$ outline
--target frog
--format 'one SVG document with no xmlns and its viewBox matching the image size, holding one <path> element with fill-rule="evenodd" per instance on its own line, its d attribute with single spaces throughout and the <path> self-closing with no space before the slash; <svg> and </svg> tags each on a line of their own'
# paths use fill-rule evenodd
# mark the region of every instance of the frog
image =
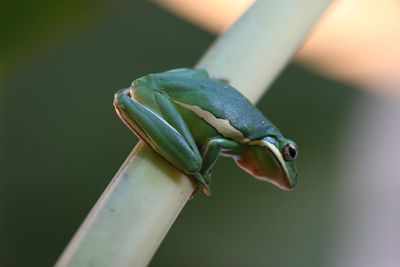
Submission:
<svg viewBox="0 0 400 267">
<path fill-rule="evenodd" d="M 211 189 L 210 184 L 213 167 L 220 156 L 232 158 L 238 166 L 252 176 L 259 180 L 268 182 L 284 190 L 291 190 L 296 187 L 298 180 L 298 174 L 295 164 L 295 160 L 298 155 L 298 148 L 293 140 L 285 138 L 277 127 L 273 124 L 242 94 L 225 80 L 210 77 L 206 70 L 191 68 L 181 68 L 157 73 L 150 73 L 133 81 L 130 87 L 118 91 L 114 98 L 114 107 L 119 117 L 136 135 L 173 166 L 194 180 L 199 187 L 203 188 L 204 194 L 211 195 Z"/>
</svg>

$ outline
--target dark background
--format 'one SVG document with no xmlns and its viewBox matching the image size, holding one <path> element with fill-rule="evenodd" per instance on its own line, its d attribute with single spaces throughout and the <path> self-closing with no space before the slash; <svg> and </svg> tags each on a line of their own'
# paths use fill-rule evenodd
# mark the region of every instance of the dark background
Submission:
<svg viewBox="0 0 400 267">
<path fill-rule="evenodd" d="M 0 266 L 52 266 L 97 199 L 134 146 L 136 138 L 117 118 L 112 106 L 113 92 L 130 84 L 132 80 L 144 74 L 173 68 L 193 66 L 215 37 L 150 3 L 143 1 L 102 1 L 27 1 L 6 4 L 1 16 L 2 38 L 0 45 L 0 106 L 0 169 L 1 195 L 0 226 Z M 188 203 L 157 252 L 150 266 L 322 266 L 330 250 L 332 236 L 338 231 L 332 209 L 334 201 L 335 165 L 347 112 L 358 98 L 363 97 L 361 93 L 340 83 L 323 78 L 295 65 L 289 65 L 257 106 L 282 130 L 287 137 L 294 139 L 300 148 L 298 163 L 300 182 L 296 190 L 289 193 L 251 178 L 228 159 L 219 160 L 213 176 L 213 196 L 209 198 L 200 195 Z"/>
</svg>

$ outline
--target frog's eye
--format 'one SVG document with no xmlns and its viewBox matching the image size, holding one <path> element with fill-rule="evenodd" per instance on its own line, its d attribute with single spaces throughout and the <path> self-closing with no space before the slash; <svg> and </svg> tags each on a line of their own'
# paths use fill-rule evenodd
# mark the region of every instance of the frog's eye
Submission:
<svg viewBox="0 0 400 267">
<path fill-rule="evenodd" d="M 291 143 L 287 143 L 289 144 L 286 144 L 283 150 L 283 152 L 285 160 L 290 161 L 294 160 L 297 156 L 297 150 L 295 145 Z"/>
</svg>

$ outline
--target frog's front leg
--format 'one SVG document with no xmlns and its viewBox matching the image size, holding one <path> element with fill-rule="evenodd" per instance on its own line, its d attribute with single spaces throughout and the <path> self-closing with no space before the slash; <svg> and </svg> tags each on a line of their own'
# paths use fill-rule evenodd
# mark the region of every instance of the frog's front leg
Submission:
<svg viewBox="0 0 400 267">
<path fill-rule="evenodd" d="M 129 89 L 120 91 L 116 94 L 114 104 L 121 118 L 137 135 L 174 166 L 183 172 L 191 175 L 197 179 L 204 188 L 206 192 L 209 192 L 209 185 L 200 173 L 202 163 L 202 159 L 194 140 L 186 124 L 181 116 L 170 101 L 158 93 L 153 94 L 150 92 L 138 96 L 138 100 L 130 95 L 132 93 Z"/>
<path fill-rule="evenodd" d="M 210 182 L 211 170 L 218 158 L 221 153 L 232 156 L 236 155 L 240 155 L 243 150 L 245 149 L 245 145 L 241 144 L 230 139 L 219 137 L 221 138 L 215 138 L 209 139 L 202 149 L 203 165 L 200 173 L 204 176 L 208 183 Z"/>
</svg>

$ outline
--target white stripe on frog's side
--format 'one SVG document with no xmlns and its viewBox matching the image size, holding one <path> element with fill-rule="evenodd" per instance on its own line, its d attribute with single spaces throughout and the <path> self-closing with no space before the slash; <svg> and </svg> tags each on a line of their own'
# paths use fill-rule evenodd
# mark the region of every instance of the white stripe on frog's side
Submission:
<svg viewBox="0 0 400 267">
<path fill-rule="evenodd" d="M 232 126 L 228 120 L 218 118 L 214 116 L 211 112 L 204 110 L 198 106 L 191 105 L 179 102 L 180 101 L 173 100 L 174 102 L 183 107 L 193 112 L 198 116 L 203 119 L 209 124 L 216 129 L 218 133 L 219 133 L 225 137 L 230 138 L 238 142 L 242 143 L 246 143 L 250 141 L 250 140 L 245 138 L 242 132 Z"/>
</svg>

